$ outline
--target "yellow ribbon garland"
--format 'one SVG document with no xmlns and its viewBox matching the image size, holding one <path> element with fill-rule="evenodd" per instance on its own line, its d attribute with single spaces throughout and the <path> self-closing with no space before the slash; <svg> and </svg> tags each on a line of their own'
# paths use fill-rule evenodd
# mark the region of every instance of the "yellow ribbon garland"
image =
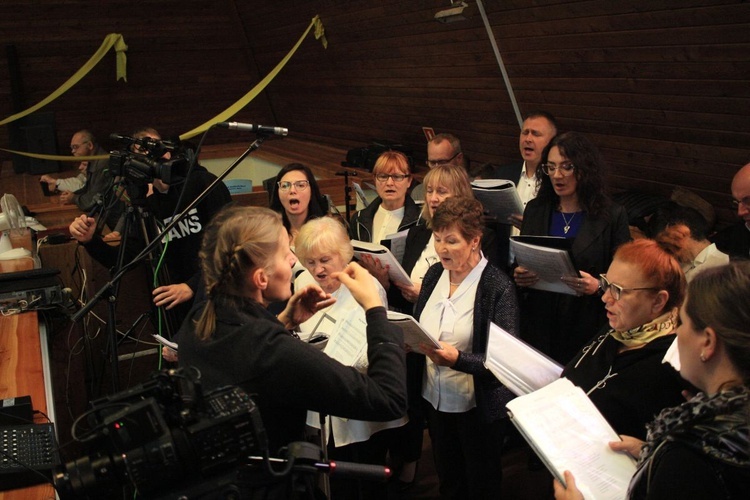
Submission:
<svg viewBox="0 0 750 500">
<path fill-rule="evenodd" d="M 252 89 L 235 103 L 225 110 L 199 126 L 181 135 L 180 140 L 186 140 L 204 132 L 216 123 L 228 120 L 248 104 L 275 78 L 295 53 L 312 28 L 315 28 L 314 36 L 321 41 L 323 47 L 327 48 L 327 41 L 323 24 L 316 14 L 301 37 L 290 51 L 275 68 Z M 108 155 L 89 156 L 83 157 L 37 154 L 17 151 L 0 148 L 0 150 L 15 154 L 44 160 L 73 162 L 90 161 L 108 158 Z M 67 82 L 56 92 L 36 106 L 23 114 L 15 115 L 0 123 L 0 125 L 21 117 L 40 108 L 69 89 L 72 84 L 63 89 L 73 78 Z M 111 35 L 107 37 L 118 36 L 123 48 L 115 47 L 118 52 L 118 80 L 120 75 L 121 63 L 124 79 L 125 61 L 125 55 L 123 51 L 127 49 L 120 35 Z M 101 52 L 107 41 L 96 54 L 102 53 L 102 57 L 108 48 Z M 88 64 L 95 59 L 96 55 L 87 63 Z M 122 55 L 122 62 L 119 56 Z"/>
<path fill-rule="evenodd" d="M 40 109 L 55 100 L 75 85 L 95 67 L 103 58 L 110 48 L 115 47 L 117 64 L 117 80 L 123 79 L 127 82 L 126 73 L 126 56 L 125 52 L 128 48 L 121 34 L 112 33 L 107 35 L 103 43 L 97 51 L 81 68 L 56 90 L 36 105 L 0 121 L 0 125 L 4 125 L 24 117 Z"/>
<path fill-rule="evenodd" d="M 195 128 L 179 136 L 182 141 L 191 138 L 204 132 L 216 123 L 228 120 L 253 100 L 277 75 L 283 68 L 295 53 L 312 28 L 315 27 L 315 35 L 316 39 L 322 38 L 323 47 L 327 49 L 327 40 L 325 39 L 323 26 L 317 14 L 312 20 L 310 24 L 303 34 L 288 54 L 277 64 L 275 68 L 252 89 L 235 103 L 214 117 Z"/>
<path fill-rule="evenodd" d="M 92 161 L 109 158 L 109 155 L 83 156 L 74 156 L 52 155 L 32 153 L 18 151 L 0 148 L 0 150 L 8 152 L 12 154 L 44 160 L 57 161 L 77 162 L 86 161 Z"/>
</svg>

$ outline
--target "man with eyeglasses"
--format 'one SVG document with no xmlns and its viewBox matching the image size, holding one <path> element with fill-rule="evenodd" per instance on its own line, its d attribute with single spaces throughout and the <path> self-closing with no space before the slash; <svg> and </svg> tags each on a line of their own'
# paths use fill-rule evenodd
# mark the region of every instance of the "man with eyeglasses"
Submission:
<svg viewBox="0 0 750 500">
<path fill-rule="evenodd" d="M 465 159 L 459 138 L 452 134 L 446 133 L 439 133 L 430 140 L 427 145 L 427 159 L 425 163 L 427 167 L 431 169 L 443 165 L 451 165 L 460 166 L 466 168 Z M 410 196 L 416 203 L 423 203 L 425 199 L 425 188 L 423 184 L 419 184 L 412 189 Z"/>
<path fill-rule="evenodd" d="M 80 173 L 75 177 L 56 179 L 48 175 L 41 176 L 40 181 L 48 184 L 51 191 L 60 191 L 60 203 L 65 204 L 75 204 L 81 211 L 88 212 L 96 205 L 98 195 L 105 193 L 111 186 L 113 179 L 107 174 L 108 158 L 81 161 L 78 168 Z M 101 156 L 108 155 L 102 148 L 97 145 L 95 138 L 91 132 L 84 129 L 75 133 L 71 139 L 70 148 L 72 155 L 76 157 Z"/>
<path fill-rule="evenodd" d="M 713 239 L 720 251 L 729 254 L 731 260 L 750 258 L 750 162 L 736 173 L 731 184 L 732 206 L 741 220 L 738 224 L 733 225 L 719 232 Z"/>
</svg>

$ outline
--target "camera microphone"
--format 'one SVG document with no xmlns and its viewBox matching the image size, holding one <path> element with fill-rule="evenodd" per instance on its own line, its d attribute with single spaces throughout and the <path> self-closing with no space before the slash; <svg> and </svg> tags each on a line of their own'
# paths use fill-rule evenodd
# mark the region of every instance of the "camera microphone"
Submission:
<svg viewBox="0 0 750 500">
<path fill-rule="evenodd" d="M 136 142 L 137 139 L 134 138 L 129 136 L 121 135 L 115 133 L 111 133 L 109 137 L 110 141 L 120 142 L 124 142 L 131 143 Z"/>
<path fill-rule="evenodd" d="M 288 135 L 288 129 L 283 127 L 276 127 L 236 122 L 219 122 L 214 124 L 219 127 L 226 128 L 233 130 L 245 131 L 263 134 L 286 136 Z"/>
</svg>

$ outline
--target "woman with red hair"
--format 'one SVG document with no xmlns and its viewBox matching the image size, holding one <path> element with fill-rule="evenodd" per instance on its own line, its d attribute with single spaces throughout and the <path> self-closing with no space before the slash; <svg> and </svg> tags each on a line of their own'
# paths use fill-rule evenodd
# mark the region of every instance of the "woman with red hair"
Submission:
<svg viewBox="0 0 750 500">
<path fill-rule="evenodd" d="M 609 324 L 580 350 L 564 370 L 563 375 L 587 392 L 592 401 L 618 434 L 624 434 L 645 439 L 645 426 L 662 408 L 679 405 L 683 400 L 681 391 L 689 387 L 671 365 L 662 362 L 665 354 L 674 339 L 679 308 L 685 296 L 686 282 L 679 263 L 653 240 L 640 239 L 623 245 L 617 250 L 606 274 L 601 275 L 601 290 Z"/>
</svg>

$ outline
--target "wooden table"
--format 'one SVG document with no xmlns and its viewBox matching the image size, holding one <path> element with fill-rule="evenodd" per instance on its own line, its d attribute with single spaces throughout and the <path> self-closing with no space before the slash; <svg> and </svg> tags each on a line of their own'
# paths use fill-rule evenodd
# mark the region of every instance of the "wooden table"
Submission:
<svg viewBox="0 0 750 500">
<path fill-rule="evenodd" d="M 0 316 L 0 399 L 30 395 L 34 409 L 45 413 L 54 422 L 54 416 L 51 379 L 49 370 L 46 331 L 43 324 L 39 323 L 38 314 L 34 311 L 7 316 Z M 55 492 L 51 485 L 44 484 L 36 486 L 8 491 L 0 492 L 0 500 L 38 500 L 55 498 Z M 20 271 L 33 268 L 32 259 L 18 259 L 10 261 L 2 261 L 2 272 Z M 38 413 L 35 417 L 35 423 L 43 423 L 47 420 Z"/>
</svg>

